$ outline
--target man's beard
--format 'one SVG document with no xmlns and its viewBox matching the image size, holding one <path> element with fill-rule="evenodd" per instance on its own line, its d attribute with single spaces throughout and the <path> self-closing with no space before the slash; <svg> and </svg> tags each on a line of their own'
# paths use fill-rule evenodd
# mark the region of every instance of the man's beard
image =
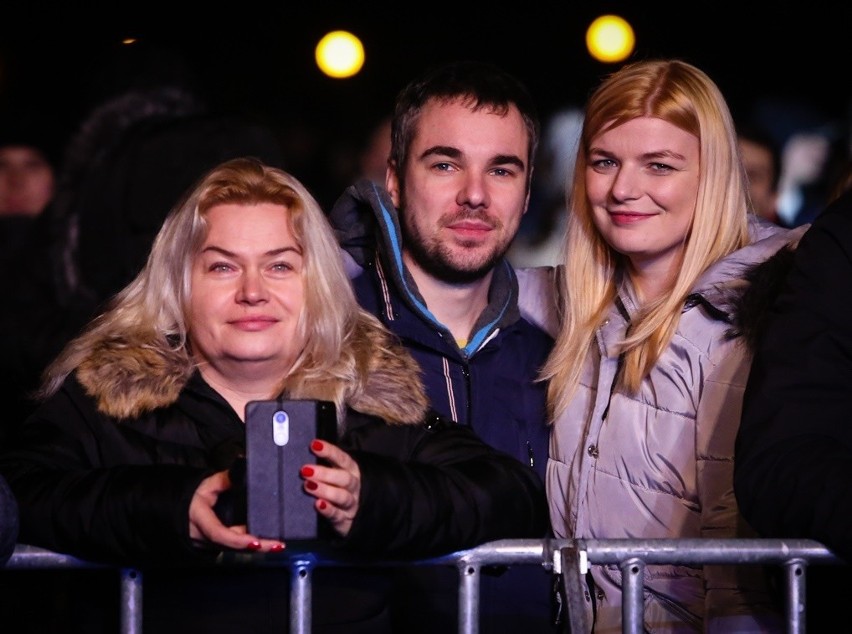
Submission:
<svg viewBox="0 0 852 634">
<path fill-rule="evenodd" d="M 403 212 L 401 219 L 401 229 L 404 249 L 423 271 L 436 279 L 449 284 L 468 284 L 480 280 L 489 274 L 509 249 L 509 243 L 500 249 L 499 246 L 480 263 L 467 265 L 454 262 L 452 250 L 439 242 L 429 243 L 407 219 Z"/>
</svg>

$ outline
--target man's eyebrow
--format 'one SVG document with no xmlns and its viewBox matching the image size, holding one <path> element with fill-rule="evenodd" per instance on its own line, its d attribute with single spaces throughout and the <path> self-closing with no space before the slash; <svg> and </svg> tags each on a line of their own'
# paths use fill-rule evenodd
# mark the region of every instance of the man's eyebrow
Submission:
<svg viewBox="0 0 852 634">
<path fill-rule="evenodd" d="M 431 156 L 444 156 L 456 159 L 461 157 L 462 153 L 459 149 L 451 146 L 445 146 L 437 145 L 426 149 L 420 156 L 424 158 Z M 526 164 L 518 155 L 496 155 L 490 161 L 491 166 L 509 165 L 513 165 L 517 167 L 522 171 L 526 171 Z"/>
<path fill-rule="evenodd" d="M 447 146 L 437 145 L 428 148 L 421 153 L 420 157 L 425 158 L 431 156 L 446 156 L 452 158 L 459 158 L 462 154 L 461 150 L 452 146 Z"/>
<path fill-rule="evenodd" d="M 516 155 L 497 155 L 491 160 L 491 164 L 496 166 L 503 165 L 513 165 L 517 167 L 522 171 L 525 171 L 526 165 L 522 159 Z"/>
</svg>

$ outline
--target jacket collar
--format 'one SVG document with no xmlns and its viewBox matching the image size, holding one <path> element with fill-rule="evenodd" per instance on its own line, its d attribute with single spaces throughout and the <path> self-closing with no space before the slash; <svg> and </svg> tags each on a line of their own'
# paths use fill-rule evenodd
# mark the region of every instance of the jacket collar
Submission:
<svg viewBox="0 0 852 634">
<path fill-rule="evenodd" d="M 377 248 L 381 269 L 380 274 L 386 278 L 409 308 L 433 327 L 451 338 L 450 333 L 429 310 L 402 258 L 402 240 L 398 213 L 385 189 L 370 180 L 362 179 L 347 189 L 334 205 L 329 215 L 341 245 L 358 265 L 365 267 L 375 263 Z M 518 285 L 516 275 L 508 261 L 504 257 L 496 264 L 489 291 L 489 304 L 478 319 L 469 342 L 461 352 L 470 357 L 501 329 L 515 323 L 520 317 L 518 306 Z"/>
<path fill-rule="evenodd" d="M 119 419 L 135 418 L 153 410 L 175 404 L 185 387 L 197 392 L 203 383 L 185 347 L 173 348 L 159 340 L 154 332 L 141 331 L 105 336 L 94 344 L 76 370 L 77 378 L 88 395 L 95 399 L 98 411 Z M 352 350 L 351 361 L 358 370 L 354 378 L 346 360 L 341 365 L 310 381 L 293 398 L 328 400 L 336 385 L 341 385 L 345 395 L 345 405 L 363 413 L 376 416 L 392 424 L 416 424 L 423 420 L 428 404 L 417 363 L 385 330 L 367 325 L 359 325 L 349 344 Z M 282 377 L 281 385 L 286 386 L 287 377 Z"/>
</svg>

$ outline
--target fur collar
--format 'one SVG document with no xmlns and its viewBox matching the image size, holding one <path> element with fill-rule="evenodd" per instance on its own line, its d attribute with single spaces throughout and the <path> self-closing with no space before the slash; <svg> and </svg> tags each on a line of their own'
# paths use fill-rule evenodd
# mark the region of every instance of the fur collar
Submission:
<svg viewBox="0 0 852 634">
<path fill-rule="evenodd" d="M 154 340 L 152 333 L 132 332 L 99 340 L 77 369 L 77 378 L 87 393 L 96 400 L 98 410 L 107 415 L 121 419 L 137 417 L 160 407 L 167 407 L 174 404 L 196 367 L 184 349 L 173 350 Z M 288 394 L 293 398 L 310 398 L 335 401 L 334 395 L 343 391 L 343 405 L 363 413 L 380 417 L 390 424 L 416 424 L 422 420 L 429 404 L 420 377 L 420 368 L 411 356 L 383 330 L 361 324 L 352 338 L 353 358 L 360 380 L 347 381 L 334 371 L 320 380 L 304 381 L 308 387 L 294 389 Z"/>
<path fill-rule="evenodd" d="M 754 351 L 761 335 L 764 331 L 774 302 L 781 292 L 786 278 L 792 267 L 795 253 L 795 245 L 787 245 L 766 260 L 747 269 L 743 277 L 748 285 L 744 292 L 734 295 L 732 299 L 732 327 L 728 332 L 729 337 L 742 337 L 750 351 Z"/>
</svg>

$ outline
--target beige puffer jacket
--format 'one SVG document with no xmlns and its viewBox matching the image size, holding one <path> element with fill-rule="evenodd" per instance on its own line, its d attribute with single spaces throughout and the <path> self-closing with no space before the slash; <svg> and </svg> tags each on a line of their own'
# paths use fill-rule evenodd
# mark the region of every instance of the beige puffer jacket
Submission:
<svg viewBox="0 0 852 634">
<path fill-rule="evenodd" d="M 743 393 L 751 360 L 743 340 L 726 336 L 731 329 L 732 295 L 736 295 L 745 269 L 768 258 L 789 242 L 796 242 L 805 228 L 790 231 L 762 223 L 751 223 L 752 243 L 717 263 L 702 276 L 686 304 L 674 338 L 635 396 L 613 389 L 619 362 L 617 348 L 636 309 L 628 283 L 621 286 L 619 298 L 596 333 L 595 345 L 583 371 L 581 383 L 568 409 L 557 419 L 552 432 L 547 470 L 547 489 L 554 534 L 561 538 L 718 538 L 755 536 L 739 517 L 732 486 L 734 440 L 739 423 Z M 645 576 L 645 627 L 647 632 L 743 631 L 773 631 L 757 621 L 769 608 L 761 567 L 648 565 Z M 590 567 L 594 583 L 586 597 L 587 619 L 595 633 L 621 633 L 621 575 L 617 565 Z M 518 270 L 522 314 L 554 334 L 557 329 L 553 267 Z"/>
</svg>

